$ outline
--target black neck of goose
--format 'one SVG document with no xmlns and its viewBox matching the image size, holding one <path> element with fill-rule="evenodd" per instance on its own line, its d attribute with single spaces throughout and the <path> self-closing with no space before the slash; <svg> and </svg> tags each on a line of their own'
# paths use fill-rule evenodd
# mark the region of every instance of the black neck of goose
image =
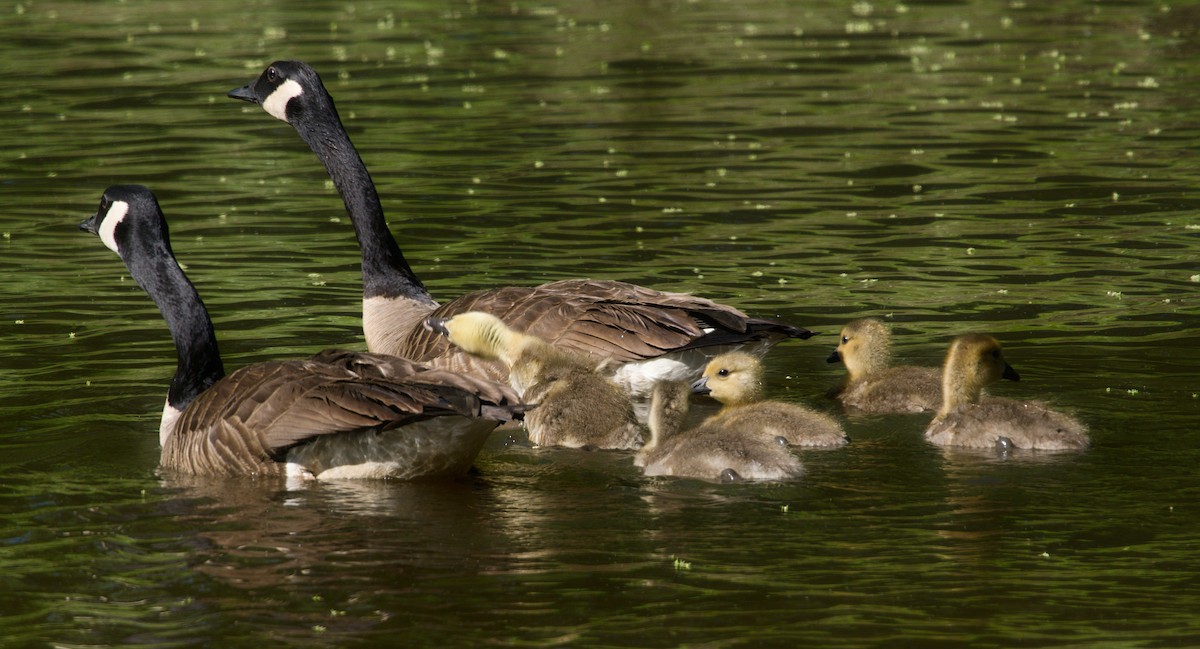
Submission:
<svg viewBox="0 0 1200 649">
<path fill-rule="evenodd" d="M 168 394 L 168 404 L 181 411 L 194 399 L 225 375 L 212 323 L 208 313 L 198 293 L 176 261 L 168 245 L 127 262 L 131 275 L 155 302 L 167 323 L 176 347 L 178 359 L 177 369 Z"/>
<path fill-rule="evenodd" d="M 362 254 L 362 267 L 364 298 L 381 297 L 406 297 L 433 301 L 426 288 L 412 270 L 388 227 L 377 191 L 366 167 L 334 111 L 332 120 L 317 120 L 294 123 L 296 130 L 322 162 L 344 202 L 348 214 L 353 224 Z"/>
</svg>

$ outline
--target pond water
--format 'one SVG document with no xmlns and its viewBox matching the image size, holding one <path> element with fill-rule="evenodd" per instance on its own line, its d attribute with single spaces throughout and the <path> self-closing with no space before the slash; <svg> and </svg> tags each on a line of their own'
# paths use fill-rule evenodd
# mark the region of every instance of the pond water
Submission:
<svg viewBox="0 0 1200 649">
<path fill-rule="evenodd" d="M 4 201 L 0 263 L 0 644 L 7 646 L 564 646 L 1193 646 L 1200 643 L 1200 453 L 1195 442 L 1200 412 L 1200 163 L 1200 8 L 1168 2 L 771 2 L 763 0 L 432 2 L 67 2 L 21 1 L 0 17 L 0 164 Z M 777 347 L 767 359 L 771 396 L 838 412 L 822 395 L 841 375 L 825 362 L 842 322 L 868 314 L 891 319 L 903 361 L 936 366 L 954 334 L 982 330 L 999 336 L 1023 381 L 994 387 L 999 396 L 1047 399 L 1090 424 L 1095 448 L 1078 454 L 950 453 L 923 443 L 924 417 L 842 417 L 854 442 L 843 450 L 802 453 L 809 475 L 800 483 L 739 485 L 643 478 L 625 455 L 532 448 L 520 429 L 494 433 L 468 479 L 447 483 L 321 484 L 298 490 L 259 481 L 165 481 L 156 476 L 158 415 L 175 360 L 161 316 L 103 245 L 75 229 L 110 183 L 139 182 L 156 190 L 173 229 L 174 249 L 211 309 L 228 368 L 335 347 L 362 349 L 357 248 L 341 204 L 320 166 L 288 126 L 223 94 L 279 58 L 305 59 L 322 73 L 379 187 L 395 233 L 435 296 L 587 275 L 704 294 L 760 316 L 777 316 L 823 334 Z"/>
</svg>

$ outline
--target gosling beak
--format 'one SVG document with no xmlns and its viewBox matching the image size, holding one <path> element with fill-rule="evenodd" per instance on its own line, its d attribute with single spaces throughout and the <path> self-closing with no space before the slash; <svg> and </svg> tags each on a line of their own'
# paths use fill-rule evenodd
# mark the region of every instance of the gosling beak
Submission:
<svg viewBox="0 0 1200 649">
<path fill-rule="evenodd" d="M 1004 370 L 1002 374 L 1002 378 L 1014 381 L 1020 381 L 1020 376 L 1009 364 L 1005 363 Z"/>
<path fill-rule="evenodd" d="M 448 337 L 451 334 L 446 326 L 448 319 L 430 317 L 423 320 L 423 325 L 426 330 Z"/>
<path fill-rule="evenodd" d="M 826 360 L 826 362 L 831 364 L 841 362 L 841 357 L 836 348 L 828 357 Z"/>
<path fill-rule="evenodd" d="M 242 87 L 230 90 L 227 94 L 228 97 L 245 101 L 256 104 L 259 103 L 257 98 L 253 91 L 253 82 Z"/>
<path fill-rule="evenodd" d="M 701 377 L 691 384 L 691 389 L 692 393 L 698 395 L 707 395 L 711 393 L 711 389 L 707 385 L 707 377 Z"/>
</svg>

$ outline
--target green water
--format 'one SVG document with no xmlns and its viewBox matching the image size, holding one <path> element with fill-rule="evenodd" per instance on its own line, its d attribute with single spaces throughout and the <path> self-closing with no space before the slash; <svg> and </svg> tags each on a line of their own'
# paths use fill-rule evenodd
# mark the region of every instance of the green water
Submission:
<svg viewBox="0 0 1200 649">
<path fill-rule="evenodd" d="M 1200 643 L 1200 481 L 1195 436 L 1200 413 L 1200 192 L 1199 9 L 1183 3 L 630 1 L 592 2 L 19 2 L 0 7 L 0 351 L 0 646 L 466 646 L 829 647 L 1194 646 Z M 521 431 L 497 431 L 478 460 L 478 474 L 459 483 L 285 486 L 247 482 L 165 482 L 156 477 L 158 419 L 175 356 L 158 312 L 96 239 L 75 230 L 110 183 L 140 182 L 156 190 L 172 227 L 175 250 L 211 309 L 228 368 L 337 346 L 361 349 L 358 259 L 350 223 L 317 161 L 288 126 L 224 95 L 277 58 L 302 58 L 321 71 L 374 177 L 405 253 L 437 297 L 481 288 L 589 275 L 702 294 L 823 332 L 809 341 L 783 344 L 767 358 L 772 396 L 837 411 L 822 395 L 841 375 L 825 362 L 841 323 L 864 314 L 891 318 L 903 361 L 934 366 L 955 333 L 993 332 L 1023 380 L 994 388 L 1000 396 L 1047 399 L 1090 424 L 1095 448 L 1078 455 L 950 453 L 923 443 L 921 417 L 845 417 L 850 447 L 801 455 L 809 475 L 799 484 L 734 486 L 642 478 L 625 455 L 532 449 Z"/>
</svg>

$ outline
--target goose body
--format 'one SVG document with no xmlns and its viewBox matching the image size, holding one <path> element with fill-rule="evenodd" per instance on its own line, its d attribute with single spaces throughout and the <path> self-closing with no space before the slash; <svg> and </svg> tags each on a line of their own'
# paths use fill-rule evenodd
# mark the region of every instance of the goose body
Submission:
<svg viewBox="0 0 1200 649">
<path fill-rule="evenodd" d="M 848 408 L 867 413 L 915 413 L 936 411 L 941 403 L 941 374 L 937 369 L 911 366 L 891 366 L 891 335 L 886 325 L 873 317 L 851 321 L 842 329 L 839 345 L 826 360 L 831 363 L 842 362 L 847 370 L 847 376 L 842 385 L 830 393 Z"/>
<path fill-rule="evenodd" d="M 508 370 L 509 381 L 525 402 L 537 405 L 525 417 L 524 422 L 532 442 L 538 445 L 604 449 L 636 449 L 642 445 L 641 431 L 629 396 L 611 380 L 597 373 L 596 364 L 590 357 L 556 348 L 540 338 L 512 330 L 500 319 L 488 313 L 474 311 L 458 314 L 446 320 L 431 318 L 426 321 L 429 330 L 445 337 L 454 345 L 473 355 L 501 362 Z"/>
<path fill-rule="evenodd" d="M 343 199 L 361 249 L 363 282 L 363 328 L 369 350 L 500 381 L 508 372 L 500 362 L 469 355 L 421 326 L 425 318 L 447 319 L 464 312 L 481 311 L 496 315 L 512 329 L 542 338 L 551 345 L 613 361 L 609 367 L 614 378 L 626 391 L 646 397 L 656 380 L 693 379 L 712 356 L 734 348 L 761 354 L 783 338 L 809 338 L 811 331 L 770 320 L 752 318 L 734 308 L 691 295 L 658 291 L 622 282 L 587 279 L 557 281 L 534 287 L 506 287 L 476 292 L 439 305 L 413 271 L 387 226 L 377 191 L 367 169 L 345 131 L 333 101 L 314 69 L 299 61 L 279 61 L 270 65 L 255 82 L 231 91 L 228 96 L 261 105 L 268 113 L 292 126 L 320 159 Z"/>
<path fill-rule="evenodd" d="M 132 277 L 155 301 L 167 322 L 176 346 L 178 363 L 160 425 L 161 468 L 202 476 L 285 475 L 322 478 L 411 478 L 465 473 L 493 428 L 519 413 L 518 398 L 511 389 L 487 380 L 424 367 L 404 359 L 368 353 L 326 351 L 305 359 L 254 363 L 225 376 L 211 320 L 197 292 L 176 261 L 170 245 L 168 227 L 154 194 L 143 186 L 111 186 L 103 196 L 97 213 L 79 225 L 81 229 L 98 234 L 103 242 L 123 259 Z"/>
<path fill-rule="evenodd" d="M 781 481 L 799 479 L 804 475 L 803 465 L 780 440 L 753 430 L 730 425 L 713 417 L 693 429 L 683 430 L 692 389 L 686 382 L 664 381 L 656 385 L 652 392 L 649 421 L 650 438 L 635 456 L 634 465 L 641 467 L 645 475 L 687 477 L 726 482 L 745 480 L 764 481 Z"/>
<path fill-rule="evenodd" d="M 983 334 L 970 334 L 954 339 L 945 360 L 943 375 L 943 404 L 925 432 L 925 439 L 937 445 L 976 448 L 1066 450 L 1087 448 L 1090 443 L 1086 427 L 1074 418 L 1051 409 L 1044 403 L 1033 401 L 1020 401 L 988 396 L 983 393 L 984 387 L 1001 379 L 1019 380 L 1019 376 L 1005 360 L 999 342 L 991 336 Z"/>
<path fill-rule="evenodd" d="M 845 445 L 848 441 L 842 427 L 834 418 L 799 405 L 763 400 L 763 368 L 758 358 L 741 352 L 730 352 L 712 359 L 705 368 L 702 377 L 694 385 L 698 393 L 707 393 L 723 405 L 721 410 L 706 421 L 705 425 L 721 426 L 733 430 L 751 431 L 770 439 L 780 438 L 790 446 L 811 447 L 835 447 Z"/>
</svg>

